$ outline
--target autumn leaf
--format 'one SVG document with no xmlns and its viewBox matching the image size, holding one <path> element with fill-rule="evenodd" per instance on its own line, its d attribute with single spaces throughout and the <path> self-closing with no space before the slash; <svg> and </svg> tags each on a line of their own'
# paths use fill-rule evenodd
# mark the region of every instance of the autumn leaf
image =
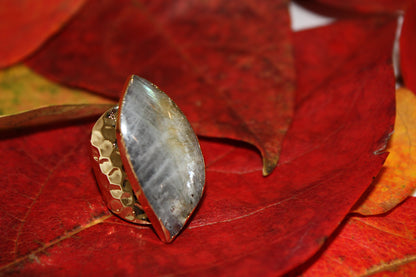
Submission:
<svg viewBox="0 0 416 277">
<path fill-rule="evenodd" d="M 340 9 L 353 12 L 374 13 L 395 13 L 399 10 L 405 10 L 412 0 L 364 0 L 366 1 L 358 0 L 341 1 L 339 0 L 313 0 L 313 1 Z"/>
<path fill-rule="evenodd" d="M 405 86 L 411 90 L 411 91 L 416 92 L 416 55 L 415 51 L 416 47 L 416 38 L 415 34 L 416 22 L 416 2 L 413 0 L 413 4 L 409 6 L 409 7 L 405 14 L 404 19 L 403 25 L 401 33 L 400 44 L 400 65 L 401 71 Z"/>
<path fill-rule="evenodd" d="M 394 37 L 396 17 L 382 16 L 368 16 L 364 19 L 346 20 L 341 20 L 336 23 L 334 27 L 330 26 L 303 31 L 295 33 L 294 40 L 296 59 L 296 72 L 298 77 L 297 82 L 296 105 L 299 105 L 308 99 L 309 95 L 315 90 L 321 89 L 327 82 L 340 77 L 339 75 L 346 75 L 353 71 L 363 71 L 370 64 L 375 64 L 382 61 L 390 65 L 391 61 L 390 54 L 392 50 Z M 339 36 L 340 32 L 347 34 L 347 36 Z M 363 54 L 367 50 L 367 55 Z"/>
<path fill-rule="evenodd" d="M 69 88 L 49 81 L 41 76 L 35 73 L 23 65 L 16 65 L 0 71 L 0 115 L 8 115 L 43 107 L 56 105 L 93 104 L 115 104 L 115 102 L 107 98 L 101 97 L 82 90 Z"/>
<path fill-rule="evenodd" d="M 214 1 L 178 1 L 170 3 L 163 1 L 140 2 L 98 1 L 89 1 L 64 30 L 27 61 L 28 65 L 43 75 L 57 82 L 90 90 L 115 98 L 119 96 L 126 78 L 131 74 L 139 75 L 160 86 L 182 109 L 199 135 L 227 138 L 246 141 L 256 146 L 262 153 L 264 165 L 263 174 L 268 175 L 277 164 L 283 138 L 290 124 L 293 113 L 294 84 L 295 80 L 287 0 L 254 2 Z"/>
<path fill-rule="evenodd" d="M 71 127 L 48 131 L 39 130 L 33 134 L 2 141 L 1 148 L 7 152 L 3 153 L 8 157 L 8 161 L 2 169 L 3 174 L 2 181 L 8 184 L 0 190 L 1 197 L 5 197 L 1 205 L 1 230 L 3 235 L 0 241 L 1 255 L 0 260 L 3 267 L 8 263 L 14 260 L 18 260 L 28 252 L 43 246 L 52 240 L 65 235 L 67 230 L 71 230 L 80 225 L 88 224 L 92 218 L 110 214 L 103 203 L 92 178 L 91 167 L 86 146 L 81 146 L 87 143 L 88 132 L 87 128 Z"/>
<path fill-rule="evenodd" d="M 398 264 L 394 264 L 390 267 L 386 266 L 382 266 L 381 271 L 375 273 L 371 273 L 371 275 L 369 276 L 376 277 L 387 277 L 392 276 L 390 277 L 401 276 L 413 276 L 416 271 L 416 263 L 411 257 L 409 260 L 405 258 L 401 261 L 398 261 Z"/>
<path fill-rule="evenodd" d="M 266 178 L 261 176 L 262 165 L 256 151 L 244 144 L 205 139 L 201 139 L 201 147 L 206 161 L 207 179 L 205 196 L 189 225 L 171 245 L 161 243 L 150 228 L 127 223 L 109 214 L 100 196 L 90 167 L 88 142 L 91 124 L 41 130 L 3 139 L 0 150 L 9 160 L 1 169 L 8 174 L 0 174 L 0 181 L 3 185 L 0 197 L 5 200 L 0 211 L 0 248 L 3 253 L 0 258 L 1 273 L 57 275 L 69 274 L 142 275 L 165 275 L 169 274 L 198 275 L 280 275 L 304 262 L 321 247 L 370 184 L 379 171 L 387 155 L 382 152 L 393 126 L 395 111 L 394 78 L 390 62 L 391 46 L 378 47 L 378 51 L 369 51 L 374 45 L 394 39 L 395 21 L 387 17 L 339 23 L 326 27 L 295 34 L 297 69 L 304 68 L 307 73 L 322 63 L 328 63 L 320 45 L 328 45 L 329 49 L 337 49 L 339 32 L 365 30 L 370 42 L 348 50 L 331 61 L 337 66 L 322 69 L 321 73 L 309 87 L 303 78 L 308 78 L 307 74 L 299 76 L 304 91 L 300 91 L 293 123 L 286 136 L 277 170 Z M 306 57 L 313 48 L 317 50 L 314 61 Z"/>
<path fill-rule="evenodd" d="M 348 219 L 324 251 L 318 256 L 314 258 L 314 263 L 301 274 L 303 276 L 322 276 L 333 275 L 334 271 L 339 276 L 410 276 L 414 275 L 416 258 L 416 198 L 409 198 L 401 205 L 397 207 L 389 213 L 379 216 L 366 217 L 354 216 Z"/>
<path fill-rule="evenodd" d="M 54 105 L 9 115 L 0 116 L 0 134 L 7 136 L 9 136 L 17 131 L 21 131 L 25 129 L 35 128 L 41 128 L 50 125 L 56 126 L 58 124 L 64 124 L 73 123 L 76 121 L 84 121 L 101 115 L 110 108 L 114 106 L 114 104 L 67 104 L 65 105 Z"/>
<path fill-rule="evenodd" d="M 396 112 L 397 112 L 394 132 L 389 143 L 390 145 L 387 150 L 390 153 L 382 170 L 374 183 L 374 186 L 364 201 L 354 212 L 366 215 L 371 215 L 385 213 L 400 203 L 413 193 L 416 188 L 416 150 L 414 146 L 416 142 L 416 97 L 411 91 L 404 89 L 398 89 L 396 92 Z"/>
<path fill-rule="evenodd" d="M 2 0 L 0 4 L 0 63 L 0 68 L 9 66 L 23 59 L 34 51 L 46 40 L 57 31 L 78 11 L 85 1 L 83 0 L 51 0 L 38 1 L 16 0 Z"/>
<path fill-rule="evenodd" d="M 116 104 L 114 101 L 97 95 L 93 95 L 85 91 L 65 87 L 51 82 L 36 74 L 26 67 L 22 65 L 17 65 L 0 71 L 0 131 L 4 133 L 9 133 L 18 129 L 36 127 L 49 124 L 63 124 L 70 121 L 79 120 L 94 116 L 97 117 Z"/>
</svg>

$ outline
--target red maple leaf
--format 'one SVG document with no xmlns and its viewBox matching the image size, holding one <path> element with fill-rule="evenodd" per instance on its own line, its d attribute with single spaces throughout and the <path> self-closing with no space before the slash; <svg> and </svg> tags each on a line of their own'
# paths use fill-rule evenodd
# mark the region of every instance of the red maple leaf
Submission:
<svg viewBox="0 0 416 277">
<path fill-rule="evenodd" d="M 199 208 L 181 235 L 170 246 L 160 242 L 150 227 L 130 224 L 111 214 L 102 200 L 91 170 L 88 144 L 92 121 L 2 132 L 1 152 L 7 160 L 2 166 L 0 198 L 4 199 L 0 211 L 0 272 L 27 275 L 105 274 L 110 275 L 156 274 L 209 275 L 278 275 L 286 273 L 304 263 L 322 247 L 380 171 L 387 154 L 383 152 L 393 128 L 395 112 L 394 77 L 391 65 L 391 56 L 396 18 L 390 14 L 339 21 L 331 26 L 295 33 L 292 42 L 285 0 L 258 3 L 223 1 L 178 1 L 174 5 L 161 1 L 133 2 L 90 1 L 62 31 L 25 62 L 42 74 L 65 84 L 86 88 L 116 98 L 127 75 L 136 73 L 158 83 L 186 113 L 199 135 L 206 162 L 207 177 L 206 192 Z M 350 3 L 349 9 L 381 11 L 370 1 L 365 5 Z M 264 158 L 263 168 L 255 149 L 245 143 L 218 139 L 225 137 L 248 142 L 259 148 Z M 266 179 L 260 172 L 270 173 L 281 153 L 277 169 Z M 376 257 L 359 270 L 382 263 Z M 294 99 L 294 71 L 297 75 L 297 93 Z M 397 7 L 392 5 L 387 7 L 389 13 Z"/>
<path fill-rule="evenodd" d="M 48 38 L 59 30 L 78 10 L 84 4 L 85 0 L 78 0 L 72 1 L 68 0 L 36 1 L 26 1 L 4 0 L 1 3 L 0 16 L 1 20 L 0 27 L 0 58 L 0 68 L 11 65 L 21 60 L 30 54 L 45 42 Z"/>
<path fill-rule="evenodd" d="M 142 76 L 161 87 L 183 110 L 198 133 L 205 136 L 222 137 L 243 140 L 256 146 L 261 151 L 264 161 L 264 174 L 269 174 L 277 164 L 282 141 L 292 118 L 295 79 L 294 74 L 291 38 L 287 0 L 265 1 L 261 3 L 222 1 L 185 1 L 172 2 L 154 1 L 141 3 L 110 1 L 89 1 L 73 21 L 26 63 L 38 72 L 58 82 L 87 89 L 117 98 L 128 75 L 133 74 Z"/>
<path fill-rule="evenodd" d="M 321 70 L 321 79 L 316 75 L 310 83 L 302 78 L 310 79 L 311 74 L 299 74 L 300 89 L 293 123 L 285 139 L 278 169 L 267 178 L 261 176 L 261 164 L 255 151 L 244 144 L 202 139 L 201 144 L 207 167 L 206 193 L 199 209 L 189 225 L 171 246 L 161 243 L 150 228 L 127 223 L 110 214 L 101 199 L 89 164 L 88 141 L 91 124 L 45 130 L 8 138 L 0 146 L 3 155 L 7 156 L 9 162 L 2 167 L 1 183 L 5 184 L 1 191 L 3 199 L 7 199 L 1 211 L 2 248 L 1 266 L 3 272 L 27 274 L 65 274 L 79 272 L 86 274 L 226 274 L 281 274 L 299 265 L 316 252 L 335 229 L 369 185 L 380 169 L 386 156 L 382 152 L 394 121 L 394 78 L 390 63 L 391 44 L 383 43 L 393 39 L 395 20 L 390 18 L 378 17 L 359 21 L 341 22 L 331 26 L 295 34 L 297 67 L 311 73 L 315 69 Z M 359 34 L 366 27 L 363 36 L 372 38 L 369 43 L 361 44 L 351 40 L 351 48 L 338 47 L 337 35 L 345 31 Z M 335 51 L 337 58 L 319 52 L 329 52 L 318 45 L 326 45 Z M 308 57 L 313 49 L 315 55 L 313 60 Z"/>
<path fill-rule="evenodd" d="M 410 198 L 401 205 L 395 208 L 392 212 L 376 217 L 366 217 L 354 216 L 348 219 L 340 228 L 335 237 L 331 238 L 331 244 L 328 244 L 321 253 L 314 258 L 315 263 L 304 271 L 302 276 L 315 276 L 320 275 L 324 276 L 331 275 L 335 272 L 339 275 L 346 276 L 412 276 L 415 271 L 415 261 L 416 243 L 415 239 L 416 231 L 416 198 Z"/>
</svg>

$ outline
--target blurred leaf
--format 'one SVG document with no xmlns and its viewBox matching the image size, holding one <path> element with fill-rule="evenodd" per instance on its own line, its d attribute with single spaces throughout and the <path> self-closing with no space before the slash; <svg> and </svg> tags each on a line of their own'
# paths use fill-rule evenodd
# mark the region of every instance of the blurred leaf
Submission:
<svg viewBox="0 0 416 277">
<path fill-rule="evenodd" d="M 401 71 L 405 86 L 415 93 L 416 91 L 416 32 L 416 1 L 413 1 L 413 4 L 409 7 L 404 16 L 404 20 L 401 33 L 400 44 L 400 65 Z"/>
<path fill-rule="evenodd" d="M 350 0 L 346 1 L 342 0 L 313 0 L 313 2 L 316 2 L 330 6 L 343 10 L 352 12 L 373 13 L 387 13 L 396 14 L 400 10 L 405 10 L 412 0 Z"/>
<path fill-rule="evenodd" d="M 35 73 L 24 65 L 17 65 L 0 71 L 0 115 L 7 115 L 21 112 L 48 106 L 72 104 L 111 104 L 115 105 L 114 101 L 103 97 L 99 96 L 77 89 L 73 89 L 56 84 Z"/>
<path fill-rule="evenodd" d="M 33 52 L 52 35 L 60 29 L 79 9 L 86 0 L 44 0 L 40 1 L 20 0 L 0 0 L 0 7 L 0 68 L 11 65 L 21 60 Z"/>
<path fill-rule="evenodd" d="M 0 116 L 0 131 L 13 131 L 17 129 L 39 127 L 39 129 L 44 125 L 48 125 L 55 124 L 56 127 L 61 123 L 65 123 L 76 120 L 90 118 L 94 116 L 98 117 L 115 104 L 79 104 L 77 105 L 57 105 L 40 108 L 24 112 L 4 116 Z"/>
</svg>

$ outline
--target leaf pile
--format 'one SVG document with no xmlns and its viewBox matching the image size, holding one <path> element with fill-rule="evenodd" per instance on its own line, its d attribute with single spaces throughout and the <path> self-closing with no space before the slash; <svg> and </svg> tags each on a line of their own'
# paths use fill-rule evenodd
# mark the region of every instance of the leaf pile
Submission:
<svg viewBox="0 0 416 277">
<path fill-rule="evenodd" d="M 42 11 L 33 7 L 34 14 L 30 21 L 14 15 L 28 3 L 17 1 L 0 12 L 7 20 L 0 23 L 0 37 L 9 38 L 10 44 L 1 45 L 0 73 L 1 109 L 4 115 L 0 117 L 1 151 L 8 161 L 3 163 L 0 176 L 2 201 L 0 212 L 0 273 L 16 275 L 73 275 L 81 272 L 86 275 L 246 275 L 274 276 L 283 274 L 313 276 L 318 274 L 361 275 L 381 274 L 392 269 L 404 274 L 415 272 L 414 220 L 415 199 L 406 199 L 415 189 L 414 142 L 416 98 L 412 91 L 414 35 L 412 30 L 415 8 L 409 1 L 351 1 L 343 5 L 340 1 L 318 0 L 307 3 L 343 15 L 331 25 L 297 32 L 291 32 L 287 0 L 254 2 L 250 1 L 99 1 L 95 0 L 66 2 L 58 0 Z M 187 116 L 198 135 L 205 159 L 207 175 L 205 195 L 188 226 L 171 245 L 161 243 L 150 227 L 127 223 L 109 212 L 100 195 L 90 164 L 89 143 L 90 131 L 98 113 L 117 99 L 126 77 L 134 73 L 149 79 L 171 96 Z M 405 17 L 401 40 L 403 82 L 411 89 L 395 89 L 392 55 L 397 23 L 397 10 L 405 10 Z M 25 43 L 17 29 L 30 35 Z"/>
</svg>

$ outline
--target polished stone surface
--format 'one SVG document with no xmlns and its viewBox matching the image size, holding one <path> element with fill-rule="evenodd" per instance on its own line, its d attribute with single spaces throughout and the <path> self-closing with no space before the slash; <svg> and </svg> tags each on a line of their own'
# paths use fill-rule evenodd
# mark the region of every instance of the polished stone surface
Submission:
<svg viewBox="0 0 416 277">
<path fill-rule="evenodd" d="M 201 198 L 205 181 L 205 169 L 203 157 L 196 137 L 187 119 L 172 100 L 155 86 L 149 82 L 137 76 L 132 76 L 127 86 L 121 105 L 119 113 L 119 127 L 121 136 L 135 173 L 145 196 L 154 212 L 164 227 L 170 234 L 171 238 L 177 235 L 182 228 Z"/>
</svg>

